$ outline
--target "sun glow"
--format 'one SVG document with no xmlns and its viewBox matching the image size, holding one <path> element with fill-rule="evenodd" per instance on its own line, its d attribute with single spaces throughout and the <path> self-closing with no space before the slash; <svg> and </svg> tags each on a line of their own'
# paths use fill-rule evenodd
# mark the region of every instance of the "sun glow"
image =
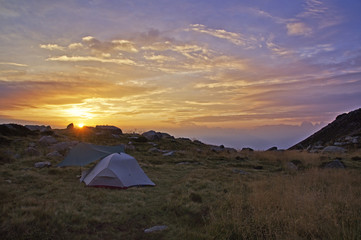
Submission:
<svg viewBox="0 0 361 240">
<path fill-rule="evenodd" d="M 84 124 L 82 123 L 80 123 L 76 125 L 80 128 L 83 128 L 84 126 Z"/>
</svg>

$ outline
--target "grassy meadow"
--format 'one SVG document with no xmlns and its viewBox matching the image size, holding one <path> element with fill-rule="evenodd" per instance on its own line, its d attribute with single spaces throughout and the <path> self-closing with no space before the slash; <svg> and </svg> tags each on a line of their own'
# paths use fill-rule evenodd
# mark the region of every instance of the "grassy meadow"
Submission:
<svg viewBox="0 0 361 240">
<path fill-rule="evenodd" d="M 79 180 L 81 167 L 71 167 L 59 168 L 55 166 L 64 158 L 47 158 L 46 154 L 51 151 L 47 146 L 39 146 L 38 141 L 41 136 L 11 137 L 11 143 L 1 145 L 0 172 L 0 196 L 1 210 L 0 233 L 1 239 L 361 239 L 361 150 L 351 151 L 344 154 L 327 154 L 292 151 L 260 151 L 248 152 L 224 150 L 215 152 L 211 147 L 200 142 L 187 139 L 164 139 L 152 142 L 146 141 L 135 141 L 132 134 L 123 134 L 116 138 L 110 134 L 97 135 L 84 131 L 55 130 L 55 137 L 59 142 L 76 140 L 105 145 L 128 144 L 131 140 L 135 149 L 128 148 L 126 152 L 136 158 L 144 171 L 156 185 L 155 187 L 135 187 L 125 190 L 85 187 Z M 346 169 L 324 169 L 319 166 L 338 157 L 346 165 Z M 28 156 L 24 151 L 32 142 L 40 152 L 40 156 Z M 167 225 L 167 230 L 144 234 L 144 230 L 157 225 Z M 53 164 L 48 168 L 34 168 L 34 162 L 49 161 Z M 176 152 L 170 156 L 164 156 L 162 152 L 149 152 L 154 147 L 160 150 L 171 150 Z M 17 153 L 15 157 L 8 153 Z"/>
</svg>

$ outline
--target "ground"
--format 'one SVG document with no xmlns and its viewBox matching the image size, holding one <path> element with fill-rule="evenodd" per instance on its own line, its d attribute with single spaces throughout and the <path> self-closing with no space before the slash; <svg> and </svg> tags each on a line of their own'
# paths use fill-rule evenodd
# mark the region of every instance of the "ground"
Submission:
<svg viewBox="0 0 361 240">
<path fill-rule="evenodd" d="M 63 158 L 46 158 L 51 147 L 38 145 L 41 134 L 22 136 L 6 136 L 1 146 L 0 184 L 1 222 L 0 234 L 3 239 L 361 239 L 361 183 L 361 150 L 344 153 L 332 154 L 311 153 L 299 151 L 236 151 L 226 148 L 210 146 L 195 140 L 185 139 L 164 138 L 151 142 L 135 134 L 126 134 L 114 135 L 107 133 L 96 134 L 90 130 L 71 130 L 54 130 L 53 136 L 59 141 L 82 141 L 105 145 L 127 144 L 126 152 L 136 158 L 144 171 L 156 185 L 155 187 L 135 187 L 124 190 L 86 187 L 79 180 L 81 167 L 55 167 Z M 343 169 L 326 169 L 321 166 L 337 158 L 347 167 Z M 167 225 L 166 230 L 146 234 L 144 230 L 157 225 Z M 33 164 L 40 161 L 50 161 L 53 165 L 48 168 L 35 168 Z M 25 152 L 30 144 L 39 151 L 39 156 L 30 156 Z M 162 155 L 170 151 L 175 151 L 169 156 Z"/>
</svg>

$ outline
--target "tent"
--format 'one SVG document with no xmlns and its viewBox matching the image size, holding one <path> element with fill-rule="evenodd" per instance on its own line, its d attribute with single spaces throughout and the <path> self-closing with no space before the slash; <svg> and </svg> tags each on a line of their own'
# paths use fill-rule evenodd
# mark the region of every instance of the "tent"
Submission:
<svg viewBox="0 0 361 240">
<path fill-rule="evenodd" d="M 143 171 L 137 162 L 135 158 L 125 153 L 114 153 L 104 158 L 91 169 L 87 172 L 83 172 L 82 176 L 80 180 L 84 182 L 88 186 L 106 187 L 127 188 L 133 186 L 141 186 L 148 185 L 153 186 L 155 185 L 147 176 Z"/>
<path fill-rule="evenodd" d="M 66 157 L 62 162 L 57 165 L 60 166 L 83 166 L 100 159 L 105 157 L 113 153 L 117 153 L 124 152 L 124 147 L 120 145 L 118 146 L 103 146 L 86 143 L 79 143 L 69 151 L 68 155 Z"/>
</svg>

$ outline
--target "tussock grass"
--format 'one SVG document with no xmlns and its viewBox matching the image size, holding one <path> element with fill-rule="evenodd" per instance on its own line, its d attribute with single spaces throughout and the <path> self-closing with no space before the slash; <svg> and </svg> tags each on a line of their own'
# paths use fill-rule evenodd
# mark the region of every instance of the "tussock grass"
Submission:
<svg viewBox="0 0 361 240">
<path fill-rule="evenodd" d="M 134 142 L 135 149 L 130 152 L 138 161 L 148 176 L 156 183 L 156 187 L 131 188 L 124 190 L 85 187 L 77 178 L 81 171 L 79 167 L 56 168 L 59 159 L 49 159 L 45 157 L 50 150 L 46 147 L 39 147 L 41 154 L 35 157 L 25 156 L 24 149 L 31 143 L 36 143 L 40 135 L 15 139 L 11 145 L 0 147 L 1 153 L 20 153 L 19 156 L 0 162 L 0 235 L 2 239 L 360 239 L 361 233 L 360 227 L 361 163 L 357 158 L 361 155 L 361 151 L 338 155 L 325 155 L 294 151 L 256 152 L 213 152 L 210 146 L 185 139 L 165 139 L 152 143 L 144 141 Z M 76 140 L 106 145 L 128 144 L 131 135 L 125 134 L 116 138 L 107 135 L 95 136 L 89 132 L 72 132 L 62 130 L 57 132 L 56 138 L 60 141 Z M 321 164 L 339 157 L 348 168 L 329 170 L 319 168 Z M 156 225 L 168 225 L 168 230 L 147 234 L 143 230 Z M 147 151 L 154 146 L 159 149 L 176 151 L 171 157 Z M 51 161 L 54 167 L 39 169 L 34 168 L 34 163 L 39 161 Z M 288 169 L 289 161 L 301 167 L 297 170 Z"/>
</svg>

